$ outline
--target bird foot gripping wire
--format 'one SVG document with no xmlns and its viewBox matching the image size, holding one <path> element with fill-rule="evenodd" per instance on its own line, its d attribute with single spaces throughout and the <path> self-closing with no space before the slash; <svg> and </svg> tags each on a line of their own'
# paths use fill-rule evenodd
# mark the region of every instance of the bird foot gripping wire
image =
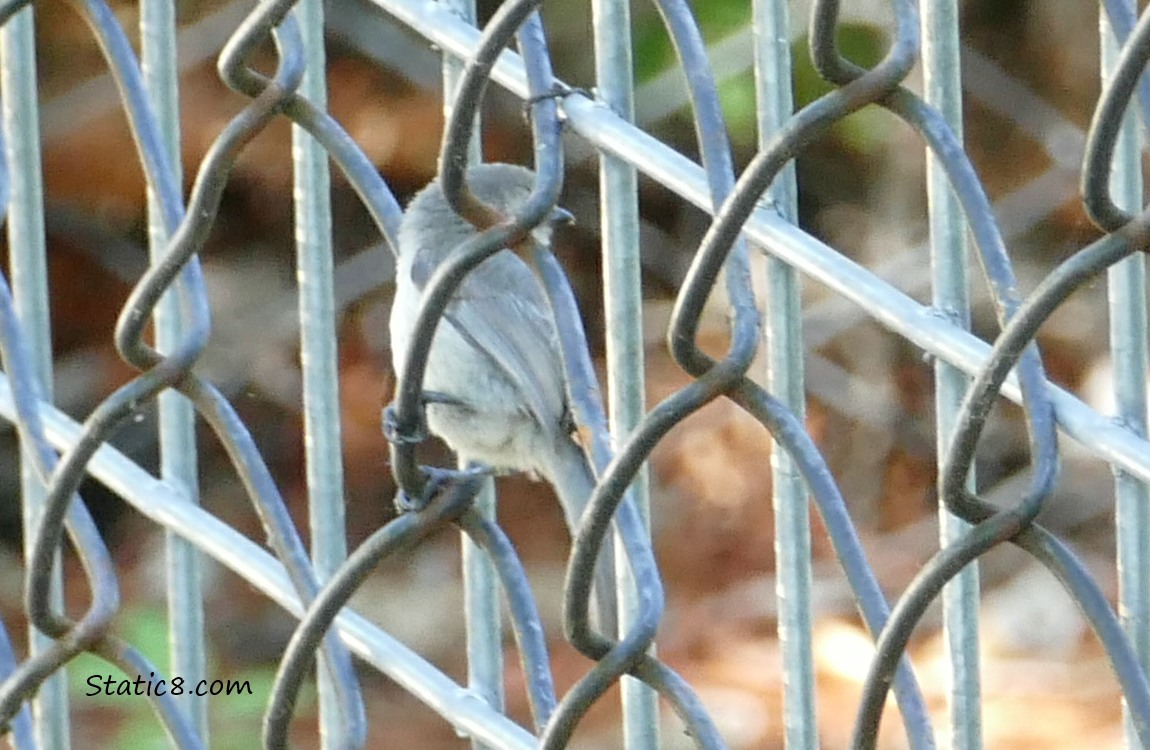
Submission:
<svg viewBox="0 0 1150 750">
<path fill-rule="evenodd" d="M 482 465 L 472 464 L 464 469 L 451 469 L 422 465 L 417 467 L 424 480 L 418 483 L 419 492 L 411 492 L 402 485 L 396 495 L 395 506 L 399 514 L 422 511 L 437 494 L 454 486 L 469 482 L 477 477 L 492 474 L 492 469 Z M 463 405 L 460 400 L 446 393 L 435 391 L 423 391 L 419 419 L 415 429 L 402 429 L 393 403 L 384 408 L 382 416 L 382 430 L 386 439 L 394 445 L 413 445 L 423 442 L 430 435 L 426 421 L 425 409 L 428 404 Z"/>
<path fill-rule="evenodd" d="M 426 440 L 430 434 L 426 420 L 426 407 L 430 404 L 437 404 L 459 406 L 463 405 L 462 401 L 446 393 L 435 391 L 423 391 L 420 400 L 420 408 L 417 422 L 414 427 L 402 427 L 394 402 L 384 407 L 381 417 L 381 429 L 388 442 L 394 445 L 416 445 Z"/>
<path fill-rule="evenodd" d="M 451 469 L 420 464 L 419 469 L 425 479 L 421 493 L 414 498 L 401 488 L 396 494 L 395 503 L 396 509 L 400 514 L 423 511 L 440 492 L 446 492 L 480 477 L 492 474 L 492 468 L 481 465 L 471 465 L 464 469 Z"/>
</svg>

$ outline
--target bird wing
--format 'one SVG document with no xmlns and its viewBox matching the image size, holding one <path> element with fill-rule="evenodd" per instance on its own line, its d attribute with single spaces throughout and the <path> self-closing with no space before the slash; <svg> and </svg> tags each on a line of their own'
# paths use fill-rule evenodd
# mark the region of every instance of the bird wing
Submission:
<svg viewBox="0 0 1150 750">
<path fill-rule="evenodd" d="M 473 269 L 463 281 L 446 309 L 445 320 L 483 356 L 487 357 L 523 395 L 523 404 L 530 416 L 545 430 L 553 433 L 561 422 L 565 401 L 564 380 L 559 349 L 549 304 L 536 277 L 527 264 L 509 250 L 502 250 Z M 413 279 L 421 289 L 434 269 L 417 261 L 412 270 Z M 466 322 L 479 320 L 486 322 L 481 327 Z"/>
</svg>

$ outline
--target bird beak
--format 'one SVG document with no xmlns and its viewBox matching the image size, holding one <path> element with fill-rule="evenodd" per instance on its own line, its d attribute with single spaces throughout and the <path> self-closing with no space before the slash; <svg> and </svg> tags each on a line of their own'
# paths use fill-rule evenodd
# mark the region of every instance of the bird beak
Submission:
<svg viewBox="0 0 1150 750">
<path fill-rule="evenodd" d="M 552 211 L 549 218 L 549 223 L 553 226 L 572 226 L 575 222 L 575 217 L 568 211 L 560 207 L 555 207 Z"/>
</svg>

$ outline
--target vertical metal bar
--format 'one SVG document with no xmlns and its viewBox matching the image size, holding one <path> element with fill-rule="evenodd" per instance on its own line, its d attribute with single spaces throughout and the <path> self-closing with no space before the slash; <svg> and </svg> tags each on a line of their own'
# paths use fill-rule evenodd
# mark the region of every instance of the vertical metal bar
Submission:
<svg viewBox="0 0 1150 750">
<path fill-rule="evenodd" d="M 490 558 L 466 536 L 462 535 L 462 560 L 464 580 L 464 604 L 467 627 L 468 689 L 485 701 L 493 710 L 502 712 L 505 707 L 505 694 L 503 682 L 504 661 L 502 647 L 502 626 L 497 573 Z M 474 509 L 487 518 L 495 519 L 496 497 L 493 478 L 486 478 L 474 502 Z M 487 746 L 477 740 L 472 740 L 474 750 L 486 750 Z"/>
<path fill-rule="evenodd" d="M 8 213 L 8 238 L 11 276 L 16 311 L 27 335 L 43 399 L 52 400 L 52 357 L 43 212 L 43 195 L 36 74 L 34 23 L 32 7 L 27 7 L 14 16 L 0 31 L 0 84 L 3 94 L 2 113 L 11 183 L 11 201 Z M 69 746 L 70 739 L 66 673 L 62 668 L 43 684 L 32 704 L 37 747 L 43 750 L 61 750 Z M 35 473 L 34 461 L 24 456 L 21 462 L 24 539 L 32 539 L 42 508 L 45 488 Z M 52 583 L 52 606 L 63 610 L 62 581 L 58 561 Z M 46 649 L 52 641 L 34 630 L 29 637 L 31 653 L 38 653 Z"/>
<path fill-rule="evenodd" d="M 1147 435 L 1147 370 L 1148 366 L 1147 331 L 1146 270 L 1144 255 L 1136 253 L 1108 270 L 1108 287 L 1110 320 L 1109 327 L 1117 417 L 1125 427 L 1143 437 Z M 1119 584 L 1119 615 L 1144 668 L 1150 669 L 1150 508 L 1150 493 L 1145 483 L 1119 469 L 1115 469 L 1117 563 Z M 1120 207 L 1133 212 L 1139 211 L 1142 203 L 1142 191 L 1139 133 L 1133 112 L 1127 112 L 1116 146 L 1110 181 L 1114 201 Z M 1117 64 L 1120 48 L 1105 11 L 1100 11 L 1102 77 L 1104 82 Z M 1129 713 L 1124 711 L 1126 748 L 1140 747 Z M 1130 1 L 1129 6 L 1136 12 L 1136 4 Z"/>
<path fill-rule="evenodd" d="M 201 559 L 194 546 L 168 530 L 165 534 L 168 620 L 171 674 L 194 684 L 208 675 L 204 625 Z M 176 185 L 183 183 L 180 153 L 179 70 L 177 56 L 177 21 L 173 0 L 145 0 L 141 5 L 140 25 L 142 70 L 150 102 L 162 132 Z M 197 460 L 193 408 L 183 396 L 169 390 L 159 396 L 159 436 L 161 455 L 161 476 L 170 484 L 180 488 L 192 502 L 198 502 Z M 178 345 L 184 329 L 176 293 L 169 291 L 162 299 L 155 313 L 156 344 L 159 352 L 169 351 Z M 148 189 L 149 248 L 153 262 L 158 262 L 165 253 L 169 238 L 156 196 Z M 207 746 L 209 739 L 209 701 L 207 696 L 196 696 L 190 692 L 177 698 L 189 714 L 202 742 Z"/>
<path fill-rule="evenodd" d="M 505 706 L 505 694 L 503 680 L 502 626 L 497 573 L 490 558 L 466 536 L 462 535 L 462 560 L 464 580 L 464 603 L 467 628 L 468 684 L 471 691 L 486 701 L 491 708 L 501 712 Z M 475 509 L 487 518 L 495 519 L 496 498 L 493 479 L 486 478 L 474 502 Z M 474 739 L 471 746 L 477 750 L 485 750 L 487 746 Z"/>
<path fill-rule="evenodd" d="M 505 704 L 503 677 L 502 625 L 497 574 L 493 563 L 483 550 L 462 533 L 461 537 L 464 586 L 464 604 L 467 627 L 468 688 L 484 700 L 496 711 L 503 711 Z M 445 53 L 443 61 L 444 119 L 449 119 L 454 108 L 454 95 L 464 68 L 464 60 Z M 486 478 L 474 502 L 474 508 L 485 517 L 494 519 L 496 515 L 496 498 L 493 479 Z M 474 25 L 477 19 L 475 0 L 439 0 L 444 5 L 465 22 Z M 482 161 L 482 142 L 477 112 L 474 137 L 470 138 L 468 160 L 470 164 Z M 484 750 L 487 746 L 474 739 L 471 746 L 477 750 Z"/>
<path fill-rule="evenodd" d="M 777 628 L 783 655 L 785 747 L 794 750 L 812 750 L 818 747 L 816 692 L 812 648 L 811 588 L 812 584 L 809 514 L 806 487 L 791 457 L 775 442 L 771 452 L 774 514 L 776 527 L 776 591 L 779 607 Z M 773 256 L 764 256 L 760 268 L 765 265 L 766 346 L 767 380 L 769 390 L 802 419 L 805 409 L 800 283 L 796 270 Z M 759 145 L 762 149 L 793 113 L 788 4 L 779 0 L 756 0 L 753 7 L 754 56 Z M 793 162 L 782 171 L 765 194 L 784 218 L 795 223 L 798 217 L 797 184 Z"/>
<path fill-rule="evenodd" d="M 333 259 L 329 159 L 323 148 L 303 129 L 293 125 L 292 134 L 296 241 L 306 465 L 313 561 L 320 581 L 327 579 L 346 557 L 346 538 L 338 378 L 338 354 L 333 283 Z M 308 67 L 298 92 L 321 109 L 327 106 L 322 0 L 302 0 L 293 12 L 298 19 Z M 347 747 L 348 741 L 330 674 L 321 669 L 318 678 L 322 746 L 328 748 Z"/>
<path fill-rule="evenodd" d="M 643 417 L 645 404 L 645 377 L 639 235 L 638 187 L 636 169 L 617 157 L 601 152 L 599 157 L 601 221 L 610 429 L 615 447 L 626 441 Z M 627 122 L 634 120 L 634 106 L 631 23 L 627 0 L 592 0 L 597 98 Z M 655 691 L 627 675 L 621 679 L 625 748 L 652 749 L 659 747 L 659 706 Z M 623 544 L 615 546 L 621 633 L 629 630 L 641 613 Z M 648 468 L 644 466 L 637 474 L 629 492 L 645 522 L 650 525 Z"/>
<path fill-rule="evenodd" d="M 943 589 L 944 630 L 950 665 L 950 683 L 948 693 L 952 746 L 958 750 L 976 750 L 982 747 L 980 700 L 978 615 L 979 587 L 977 564 L 970 565 Z M 970 328 L 966 235 L 960 206 L 941 165 L 928 150 L 927 168 L 933 307 L 956 326 Z M 922 7 L 924 85 L 926 101 L 938 109 L 961 140 L 962 136 L 962 111 L 958 7 L 955 0 L 927 0 Z M 953 439 L 956 416 L 969 380 L 957 368 L 939 359 L 935 363 L 936 409 L 936 440 L 938 455 L 943 455 Z M 969 526 L 940 506 L 940 543 L 946 547 L 965 534 Z"/>
</svg>

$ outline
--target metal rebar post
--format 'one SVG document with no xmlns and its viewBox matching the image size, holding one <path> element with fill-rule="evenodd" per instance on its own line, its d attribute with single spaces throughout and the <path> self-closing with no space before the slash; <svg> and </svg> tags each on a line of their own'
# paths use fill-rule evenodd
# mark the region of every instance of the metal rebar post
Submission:
<svg viewBox="0 0 1150 750">
<path fill-rule="evenodd" d="M 292 125 L 292 154 L 294 171 L 295 234 L 299 293 L 300 345 L 308 509 L 312 543 L 311 556 L 321 583 L 332 575 L 347 555 L 343 476 L 337 342 L 333 282 L 333 257 L 330 177 L 327 152 L 300 126 Z M 322 0 L 302 0 L 293 12 L 299 21 L 307 68 L 298 93 L 320 108 L 326 109 L 327 93 Z M 340 748 L 352 746 L 331 681 L 331 676 L 322 668 L 317 672 L 321 740 L 323 748 Z"/>
<path fill-rule="evenodd" d="M 201 560 L 199 553 L 183 539 L 171 531 L 165 533 L 167 601 L 171 673 L 196 684 L 207 675 Z M 175 184 L 182 184 L 180 140 L 179 76 L 176 9 L 172 0 L 145 0 L 140 8 L 141 66 L 151 105 L 163 134 Z M 172 390 L 159 395 L 159 440 L 161 456 L 161 476 L 172 485 L 181 489 L 193 503 L 199 500 L 194 408 L 184 397 Z M 163 353 L 175 348 L 185 333 L 177 293 L 169 290 L 157 307 L 155 322 L 157 350 Z M 152 258 L 157 262 L 166 252 L 170 237 L 156 196 L 148 189 L 149 248 Z M 207 696 L 197 696 L 190 692 L 175 698 L 188 713 L 202 742 L 206 745 L 209 740 L 209 701 Z"/>
<path fill-rule="evenodd" d="M 1108 269 L 1109 330 L 1116 412 L 1115 416 L 1126 428 L 1143 437 L 1147 435 L 1147 373 L 1148 369 L 1146 275 L 1145 256 L 1136 253 Z M 1150 668 L 1150 572 L 1150 527 L 1145 523 L 1150 514 L 1150 495 L 1146 482 L 1120 469 L 1115 469 L 1116 530 L 1119 595 L 1119 614 L 1144 668 Z M 1110 180 L 1110 187 L 1116 206 L 1132 213 L 1141 209 L 1143 194 L 1140 164 L 1140 133 L 1133 112 L 1127 112 L 1115 149 Z M 1106 12 L 1100 11 L 1102 79 L 1104 83 L 1110 78 L 1116 65 L 1121 46 Z M 1124 703 L 1126 747 L 1139 748 L 1139 741 Z M 1127 4 L 1136 12 L 1134 3 Z"/>
<path fill-rule="evenodd" d="M 772 441 L 771 456 L 773 501 L 775 521 L 777 624 L 785 674 L 783 701 L 784 739 L 788 750 L 812 750 L 818 746 L 817 695 L 813 666 L 811 597 L 812 593 L 811 546 L 807 489 L 792 458 L 777 441 Z M 801 293 L 797 270 L 775 256 L 763 253 L 756 261 L 756 274 L 766 274 L 759 305 L 765 312 L 764 340 L 767 384 L 771 392 L 801 420 L 805 412 Z M 785 3 L 756 0 L 753 6 L 754 61 L 759 148 L 764 148 L 793 114 L 789 12 Z M 793 160 L 780 172 L 764 196 L 785 220 L 798 223 L 798 190 Z"/>
<path fill-rule="evenodd" d="M 18 317 L 27 335 L 44 400 L 52 400 L 52 353 L 47 281 L 47 268 L 38 108 L 33 8 L 26 7 L 10 19 L 0 30 L 0 86 L 3 94 L 2 111 L 8 167 L 11 175 L 11 191 L 7 230 L 14 300 Z M 43 684 L 33 702 L 36 740 L 39 750 L 62 750 L 68 747 L 70 739 L 66 672 L 62 670 Z M 37 475 L 31 456 L 23 452 L 34 448 L 22 447 L 21 481 L 24 539 L 34 539 L 45 494 L 44 484 Z M 59 610 L 64 607 L 58 557 L 51 583 L 52 608 Z M 49 648 L 52 640 L 33 630 L 29 636 L 29 652 L 34 655 Z M 31 554 L 31 544 L 25 544 L 25 554 Z"/>
<path fill-rule="evenodd" d="M 637 174 L 635 168 L 610 153 L 600 152 L 600 218 L 602 238 L 609 419 L 613 448 L 623 445 L 641 420 L 645 410 L 645 379 Z M 630 10 L 626 0 L 592 0 L 597 98 L 627 123 L 634 120 L 634 101 Z M 657 694 L 648 686 L 630 676 L 622 677 L 625 747 L 637 750 L 659 748 Z M 621 635 L 633 628 L 640 611 L 624 544 L 618 539 L 615 547 Z M 648 466 L 639 469 L 629 491 L 649 531 L 650 521 Z"/>
<path fill-rule="evenodd" d="M 497 711 L 504 711 L 505 699 L 503 673 L 502 624 L 497 571 L 492 560 L 466 533 L 461 533 L 465 617 L 467 624 L 468 687 Z M 454 105 L 454 97 L 466 60 L 444 51 L 442 66 L 445 122 L 450 118 Z M 474 502 L 475 511 L 485 519 L 496 519 L 496 495 L 493 477 L 484 479 Z M 477 22 L 475 0 L 438 0 L 464 22 L 473 25 Z M 479 116 L 477 112 L 473 133 L 468 146 L 468 164 L 474 164 L 482 161 L 482 142 Z M 474 750 L 486 750 L 487 745 L 477 739 L 472 742 Z"/>
<path fill-rule="evenodd" d="M 947 695 L 952 746 L 958 750 L 978 750 L 982 747 L 981 726 L 978 633 L 979 583 L 977 565 L 973 563 L 943 589 L 944 630 L 950 669 Z M 941 164 L 928 148 L 927 157 L 932 303 L 936 313 L 962 329 L 970 326 L 966 236 L 961 207 Z M 926 102 L 938 109 L 960 141 L 962 137 L 962 97 L 958 6 L 954 0 L 927 0 L 922 7 L 924 90 Z M 941 359 L 935 361 L 936 446 L 939 456 L 945 455 L 954 435 L 956 415 L 970 381 L 960 369 Z M 947 547 L 967 533 L 971 526 L 939 504 L 940 544 Z M 974 490 L 973 471 L 967 485 Z"/>
</svg>

